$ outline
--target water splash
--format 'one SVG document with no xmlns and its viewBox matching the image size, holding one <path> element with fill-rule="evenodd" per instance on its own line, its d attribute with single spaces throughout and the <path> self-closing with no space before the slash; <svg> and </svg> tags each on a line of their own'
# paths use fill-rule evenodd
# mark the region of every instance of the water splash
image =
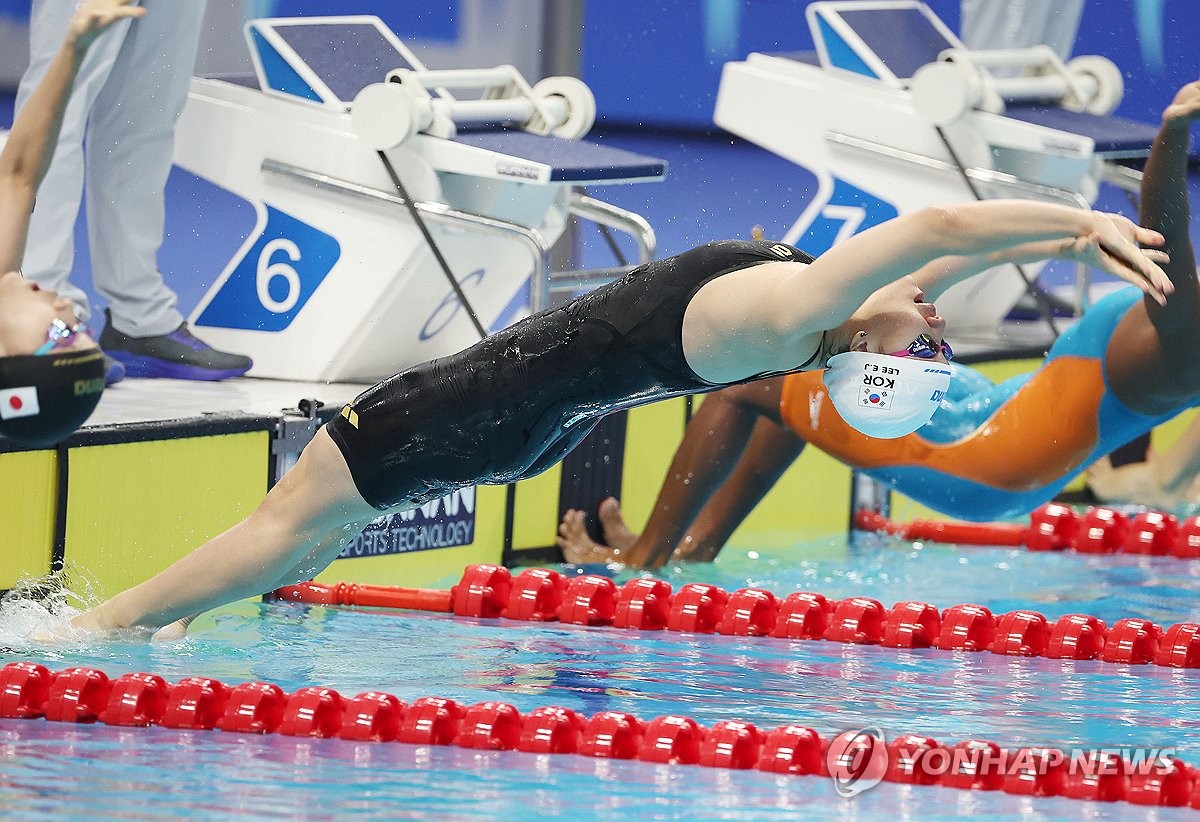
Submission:
<svg viewBox="0 0 1200 822">
<path fill-rule="evenodd" d="M 23 578 L 0 599 L 0 646 L 13 649 L 43 648 L 47 646 L 58 646 L 65 649 L 84 645 L 90 634 L 73 626 L 70 620 L 99 601 L 92 578 L 80 569 L 69 568 L 44 576 Z"/>
</svg>

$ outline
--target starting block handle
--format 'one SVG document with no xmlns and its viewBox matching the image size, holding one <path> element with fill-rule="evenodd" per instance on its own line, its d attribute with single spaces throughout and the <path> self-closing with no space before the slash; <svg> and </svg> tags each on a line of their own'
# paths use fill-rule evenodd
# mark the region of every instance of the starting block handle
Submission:
<svg viewBox="0 0 1200 822">
<path fill-rule="evenodd" d="M 1106 58 L 1095 56 L 1079 57 L 1066 64 L 1046 45 L 1023 49 L 971 51 L 963 49 L 948 49 L 940 53 L 937 61 L 925 65 L 914 74 L 911 87 L 915 107 L 926 119 L 938 125 L 945 125 L 958 119 L 971 109 L 1002 113 L 1006 102 L 1049 101 L 1073 110 L 1104 114 L 1116 106 L 1123 93 L 1123 83 L 1119 69 Z M 1000 68 L 1016 68 L 1028 73 L 1013 77 L 997 77 L 992 70 Z"/>
<path fill-rule="evenodd" d="M 993 78 L 993 87 L 1003 100 L 1012 102 L 1053 100 L 1060 101 L 1069 96 L 1073 91 L 1089 99 L 1095 95 L 1097 86 L 1095 78 L 1084 76 L 1069 79 L 1063 76 L 1050 75 L 1035 77 Z"/>
<path fill-rule="evenodd" d="M 351 105 L 351 118 L 360 137 L 375 150 L 387 150 L 402 144 L 421 132 L 441 137 L 452 137 L 457 126 L 515 126 L 536 134 L 548 134 L 567 139 L 577 139 L 590 130 L 596 116 L 595 99 L 586 84 L 574 77 L 549 77 L 530 88 L 514 67 L 506 65 L 490 69 L 471 69 L 430 71 L 398 70 L 388 73 L 388 82 L 373 84 L 360 91 Z M 451 87 L 485 89 L 483 99 L 457 100 L 448 92 Z"/>
<path fill-rule="evenodd" d="M 957 62 L 965 60 L 977 66 L 987 68 L 1033 68 L 1056 64 L 1060 69 L 1062 65 L 1057 55 L 1049 46 L 1038 45 L 1033 47 L 1018 49 L 1000 49 L 968 50 L 952 49 L 942 53 L 940 59 L 952 59 Z"/>
<path fill-rule="evenodd" d="M 436 99 L 432 101 L 432 106 L 435 111 L 445 114 L 451 121 L 460 126 L 473 125 L 500 125 L 515 124 L 523 126 L 531 121 L 537 113 L 537 109 L 531 100 L 519 98 L 510 99 L 453 101 Z M 552 123 L 561 123 L 566 120 L 569 110 L 567 103 L 563 98 L 550 98 L 541 102 Z"/>
<path fill-rule="evenodd" d="M 523 83 L 522 79 L 513 66 L 503 65 L 488 69 L 465 69 L 421 70 L 401 69 L 390 72 L 387 77 L 389 81 L 398 79 L 403 83 L 412 80 L 426 88 L 467 89 L 505 87 L 515 83 Z"/>
</svg>

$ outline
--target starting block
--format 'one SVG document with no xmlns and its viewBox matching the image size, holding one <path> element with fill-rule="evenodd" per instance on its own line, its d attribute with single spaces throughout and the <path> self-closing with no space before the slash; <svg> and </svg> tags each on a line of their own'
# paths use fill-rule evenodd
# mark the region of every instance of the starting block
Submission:
<svg viewBox="0 0 1200 822">
<path fill-rule="evenodd" d="M 716 124 L 816 173 L 818 193 L 782 239 L 817 255 L 847 236 L 901 214 L 930 205 L 984 198 L 1025 198 L 1090 207 L 1103 179 L 1135 190 L 1139 179 L 1116 161 L 1147 155 L 1157 128 L 1110 115 L 1124 93 L 1120 70 L 1104 57 L 1082 56 L 1063 63 L 1050 48 L 971 52 L 924 3 L 913 0 L 828 0 L 807 5 L 806 16 L 816 47 L 816 54 L 771 55 L 756 53 L 724 67 L 714 117 Z M 939 299 L 939 309 L 953 321 L 955 334 L 995 340 L 998 327 L 1027 288 L 1013 268 L 1001 266 L 954 287 Z"/>
<path fill-rule="evenodd" d="M 643 218 L 581 193 L 580 186 L 661 180 L 667 167 L 662 160 L 580 141 L 596 117 L 594 100 L 586 85 L 572 77 L 552 77 L 530 86 L 513 67 L 431 71 L 375 16 L 251 20 L 244 27 L 256 74 L 245 78 L 195 78 L 176 135 L 176 164 L 253 206 L 257 219 L 239 249 L 188 319 L 213 345 L 253 356 L 253 376 L 312 381 L 373 382 L 417 362 L 456 352 L 479 339 L 479 326 L 489 333 L 549 304 L 550 290 L 593 286 L 623 272 L 621 265 L 598 271 L 551 271 L 550 250 L 576 216 L 632 234 L 641 264 L 655 256 L 654 232 Z"/>
</svg>

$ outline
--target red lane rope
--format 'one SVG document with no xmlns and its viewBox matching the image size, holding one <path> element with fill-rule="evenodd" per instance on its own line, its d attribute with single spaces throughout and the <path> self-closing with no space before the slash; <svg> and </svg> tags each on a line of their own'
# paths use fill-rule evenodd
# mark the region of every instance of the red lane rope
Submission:
<svg viewBox="0 0 1200 822">
<path fill-rule="evenodd" d="M 1100 506 L 1078 513 L 1068 506 L 1056 503 L 1047 503 L 1032 512 L 1028 527 L 1012 523 L 977 523 L 957 521 L 915 520 L 905 523 L 895 522 L 873 511 L 861 510 L 854 515 L 854 526 L 860 530 L 892 534 L 906 539 L 965 545 L 1022 546 L 1032 551 L 1051 551 L 1066 550 L 1090 554 L 1124 554 L 1167 556 L 1183 559 L 1200 559 L 1200 515 L 1180 520 L 1172 514 L 1158 511 L 1143 511 L 1131 517 L 1116 509 Z"/>
<path fill-rule="evenodd" d="M 715 585 L 691 583 L 674 592 L 667 581 L 647 578 L 630 579 L 620 588 L 608 577 L 593 575 L 569 577 L 550 569 L 527 569 L 515 577 L 502 565 L 468 565 L 459 583 L 447 591 L 347 584 L 304 583 L 275 590 L 277 600 L 315 604 L 384 607 L 445 612 L 465 617 L 549 621 L 592 626 L 828 641 L 900 648 L 925 648 L 1104 662 L 1200 669 L 1200 624 L 1184 622 L 1164 628 L 1145 618 L 1122 618 L 1110 626 L 1095 616 L 1069 613 L 1053 621 L 1033 610 L 1017 610 L 996 616 L 983 605 L 958 604 L 941 611 L 928 602 L 898 601 L 890 609 L 874 598 L 859 596 L 838 600 L 813 592 L 795 592 L 780 600 L 770 591 L 748 587 L 730 593 Z"/>
<path fill-rule="evenodd" d="M 187 677 L 172 685 L 152 673 L 128 673 L 114 679 L 96 668 L 74 667 L 55 672 L 37 663 L 13 662 L 0 669 L 0 718 L 105 724 L 123 727 L 159 726 L 168 728 L 342 739 L 365 742 L 400 743 L 585 756 L 832 777 L 838 785 L 852 785 L 861 779 L 1067 798 L 1200 808 L 1200 771 L 1180 759 L 1158 752 L 1146 757 L 1127 757 L 1110 748 L 1071 751 L 1036 747 L 1005 749 L 992 742 L 970 739 L 948 747 L 925 735 L 905 734 L 887 742 L 862 730 L 825 737 L 804 726 L 787 725 L 764 731 L 749 723 L 722 720 L 706 728 L 687 716 L 665 715 L 647 721 L 628 713 L 606 710 L 587 718 L 568 708 L 544 706 L 523 715 L 509 703 L 487 701 L 466 706 L 445 697 L 420 697 L 409 706 L 392 694 L 370 690 L 348 699 L 330 687 L 308 686 L 288 694 L 276 684 L 255 681 L 230 686 L 209 677 Z"/>
</svg>

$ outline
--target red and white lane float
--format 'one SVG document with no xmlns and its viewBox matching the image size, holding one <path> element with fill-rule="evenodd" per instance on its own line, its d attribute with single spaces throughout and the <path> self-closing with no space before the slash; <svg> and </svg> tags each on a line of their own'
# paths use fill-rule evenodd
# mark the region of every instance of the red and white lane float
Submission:
<svg viewBox="0 0 1200 822">
<path fill-rule="evenodd" d="M 1194 767 L 1173 756 L 1161 755 L 1141 760 L 1106 749 L 1075 751 L 1034 747 L 1005 749 L 991 741 L 971 739 L 947 746 L 923 734 L 903 734 L 889 741 L 859 730 L 824 736 L 805 726 L 786 725 L 767 730 L 746 722 L 721 720 L 706 728 L 691 717 L 671 714 L 645 720 L 627 712 L 605 711 L 586 717 L 569 708 L 543 705 L 523 714 L 511 704 L 491 700 L 466 706 L 448 697 L 421 697 L 408 704 L 387 692 L 369 691 L 348 698 L 329 687 L 305 686 L 290 694 L 271 682 L 245 682 L 230 686 L 211 678 L 190 675 L 173 684 L 153 673 L 131 672 L 114 678 L 95 668 L 72 667 L 57 672 L 32 662 L 12 662 L 0 669 L 0 719 L 43 719 L 60 722 L 264 734 L 490 750 L 514 750 L 536 754 L 572 754 L 602 758 L 737 769 L 754 769 L 782 775 L 818 775 L 855 782 L 860 776 L 896 783 L 1150 805 L 1200 807 L 1200 777 Z M 858 773 L 874 767 L 878 773 Z"/>
<path fill-rule="evenodd" d="M 619 587 L 611 578 L 595 575 L 569 577 L 551 569 L 528 569 L 515 576 L 500 565 L 471 565 L 449 591 L 366 585 L 305 583 L 279 589 L 273 594 L 277 600 L 334 606 L 384 607 L 452 613 L 460 617 L 548 621 L 585 626 L 798 640 L 817 640 L 898 648 L 934 648 L 946 651 L 974 652 L 1184 668 L 1200 668 L 1200 623 L 1182 622 L 1164 628 L 1150 620 L 1130 616 L 1110 624 L 1089 614 L 1067 614 L 1053 620 L 1036 611 L 1021 609 L 997 615 L 981 604 L 956 604 L 941 610 L 926 601 L 901 601 L 888 608 L 880 600 L 860 595 L 837 600 L 815 592 L 794 592 L 782 598 L 765 589 L 745 588 L 730 592 L 709 583 L 690 583 L 676 591 L 663 579 L 633 578 Z"/>
<path fill-rule="evenodd" d="M 1175 557 L 1181 559 L 1200 559 L 1200 515 L 1181 519 L 1170 513 L 1157 511 L 1143 511 L 1130 516 L 1117 509 L 1101 506 L 1091 507 L 1080 513 L 1064 504 L 1046 503 L 1032 512 L 1028 526 L 1004 522 L 982 523 L 917 519 L 906 523 L 894 522 L 877 513 L 864 509 L 855 513 L 854 524 L 857 529 L 895 535 L 907 540 L 967 545 L 1008 547 L 1022 546 L 1032 551 L 1071 551 L 1088 554 L 1125 554 Z"/>
</svg>

